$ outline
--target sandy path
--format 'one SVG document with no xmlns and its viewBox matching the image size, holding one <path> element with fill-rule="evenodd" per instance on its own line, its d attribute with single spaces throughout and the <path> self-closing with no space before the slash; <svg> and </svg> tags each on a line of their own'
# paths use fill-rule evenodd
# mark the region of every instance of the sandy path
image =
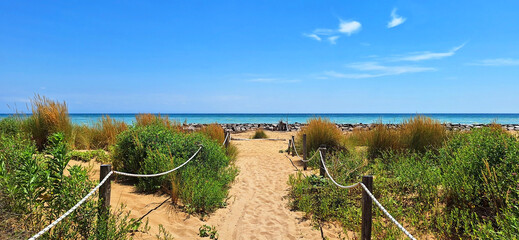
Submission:
<svg viewBox="0 0 519 240">
<path fill-rule="evenodd" d="M 228 206 L 219 210 L 202 220 L 195 216 L 190 216 L 174 207 L 169 201 L 148 215 L 150 229 L 149 233 L 136 235 L 135 239 L 156 239 L 159 223 L 176 239 L 203 239 L 198 236 L 200 226 L 205 225 L 215 226 L 221 240 L 232 239 L 320 239 L 320 231 L 312 228 L 309 220 L 303 220 L 303 213 L 290 211 L 286 197 L 288 190 L 287 182 L 289 175 L 296 172 L 284 153 L 278 152 L 287 148 L 288 140 L 293 133 L 266 132 L 270 138 L 286 139 L 282 141 L 257 140 L 249 141 L 233 141 L 240 151 L 236 163 L 240 172 L 232 186 L 229 195 Z M 139 218 L 168 198 L 166 195 L 149 195 L 136 193 L 134 186 L 126 186 L 112 182 L 112 206 L 118 206 L 122 203 L 132 212 L 130 217 Z M 341 229 L 334 226 L 326 226 L 324 230 L 325 236 L 331 239 L 338 239 L 338 233 Z M 232 135 L 236 138 L 249 138 L 252 132 Z M 98 173 L 98 166 L 93 166 L 94 171 Z"/>
</svg>

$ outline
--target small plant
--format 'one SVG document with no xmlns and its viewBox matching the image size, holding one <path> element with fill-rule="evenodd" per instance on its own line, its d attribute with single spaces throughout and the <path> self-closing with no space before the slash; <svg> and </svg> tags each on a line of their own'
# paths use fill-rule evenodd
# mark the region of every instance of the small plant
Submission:
<svg viewBox="0 0 519 240">
<path fill-rule="evenodd" d="M 218 238 L 218 234 L 216 229 L 217 228 L 213 226 L 203 225 L 199 228 L 199 236 L 202 237 L 210 237 L 208 238 L 217 240 Z"/>
<path fill-rule="evenodd" d="M 174 238 L 171 234 L 171 233 L 166 230 L 162 224 L 159 224 L 159 232 L 156 236 L 157 239 L 162 240 L 173 240 Z"/>
<path fill-rule="evenodd" d="M 252 139 L 263 139 L 268 138 L 268 137 L 264 130 L 260 128 L 258 128 L 257 130 L 256 128 L 254 135 L 253 134 Z"/>
<path fill-rule="evenodd" d="M 100 150 L 82 151 L 70 151 L 68 154 L 68 158 L 69 156 L 71 160 L 74 160 L 88 162 L 91 160 L 94 160 L 101 163 L 106 163 L 110 162 L 110 159 L 108 154 L 103 150 L 99 149 Z"/>
</svg>

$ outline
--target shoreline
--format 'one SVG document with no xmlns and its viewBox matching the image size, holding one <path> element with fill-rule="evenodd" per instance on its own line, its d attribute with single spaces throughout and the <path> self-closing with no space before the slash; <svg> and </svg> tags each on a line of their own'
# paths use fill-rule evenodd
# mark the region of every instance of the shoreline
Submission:
<svg viewBox="0 0 519 240">
<path fill-rule="evenodd" d="M 299 123 L 280 123 L 276 124 L 266 123 L 259 124 L 253 123 L 243 123 L 237 124 L 233 123 L 225 124 L 218 124 L 226 131 L 233 133 L 239 133 L 262 128 L 262 129 L 272 131 L 299 131 L 302 127 L 306 126 L 306 123 Z M 473 129 L 491 126 L 493 124 L 471 124 L 449 123 L 445 123 L 441 124 L 449 131 L 468 131 Z M 361 123 L 353 124 L 346 124 L 336 123 L 336 126 L 344 132 L 351 132 L 356 129 L 361 130 L 371 130 L 376 124 L 372 123 L 368 124 Z M 200 123 L 189 123 L 183 125 L 184 129 L 191 131 L 197 130 L 210 124 Z M 505 130 L 510 131 L 519 131 L 519 124 L 496 124 L 499 125 Z M 383 124 L 393 129 L 399 128 L 401 124 Z"/>
</svg>

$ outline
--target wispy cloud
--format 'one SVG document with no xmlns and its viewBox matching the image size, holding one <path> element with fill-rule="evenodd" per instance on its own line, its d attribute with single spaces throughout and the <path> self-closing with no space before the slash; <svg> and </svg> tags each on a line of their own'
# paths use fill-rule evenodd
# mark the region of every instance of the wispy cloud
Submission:
<svg viewBox="0 0 519 240">
<path fill-rule="evenodd" d="M 497 58 L 495 59 L 487 59 L 476 62 L 470 63 L 467 65 L 484 66 L 519 66 L 519 59 L 505 58 Z"/>
<path fill-rule="evenodd" d="M 314 39 L 318 41 L 321 41 L 321 37 L 317 36 L 319 35 L 313 34 L 303 34 L 304 36 Z"/>
<path fill-rule="evenodd" d="M 392 28 L 402 24 L 406 21 L 406 18 L 405 18 L 401 16 L 397 15 L 396 10 L 397 12 L 397 8 L 394 8 L 391 13 L 391 19 L 387 24 L 387 28 Z"/>
<path fill-rule="evenodd" d="M 328 41 L 332 44 L 336 44 L 337 39 L 341 36 L 330 36 L 332 37 L 328 37 Z"/>
<path fill-rule="evenodd" d="M 430 71 L 435 71 L 435 68 L 415 66 L 392 66 L 382 65 L 377 62 L 362 62 L 358 63 L 353 63 L 346 66 L 352 69 L 358 71 L 353 73 L 341 73 L 334 71 L 326 71 L 325 75 L 330 77 L 337 78 L 360 79 L 369 78 L 373 78 L 386 76 L 397 75 L 408 73 L 414 73 Z"/>
<path fill-rule="evenodd" d="M 273 78 L 253 78 L 255 79 L 251 79 L 247 80 L 250 82 L 263 83 L 296 83 L 301 81 L 296 79 L 291 79 Z"/>
<path fill-rule="evenodd" d="M 338 31 L 342 33 L 347 34 L 348 36 L 361 30 L 361 23 L 357 21 L 345 21 L 341 20 Z"/>
<path fill-rule="evenodd" d="M 349 36 L 360 31 L 362 26 L 360 22 L 356 21 L 347 21 L 341 20 L 337 29 L 321 28 L 316 29 L 311 33 L 303 33 L 303 36 L 313 39 L 320 42 L 323 38 L 327 38 L 328 42 L 335 45 L 340 37 L 339 35 L 343 34 Z"/>
<path fill-rule="evenodd" d="M 455 47 L 450 50 L 446 52 L 432 52 L 428 51 L 415 53 L 411 53 L 405 56 L 393 58 L 395 59 L 392 60 L 397 61 L 419 61 L 435 59 L 439 59 L 452 56 L 459 50 L 465 46 L 464 42 L 462 45 Z"/>
</svg>

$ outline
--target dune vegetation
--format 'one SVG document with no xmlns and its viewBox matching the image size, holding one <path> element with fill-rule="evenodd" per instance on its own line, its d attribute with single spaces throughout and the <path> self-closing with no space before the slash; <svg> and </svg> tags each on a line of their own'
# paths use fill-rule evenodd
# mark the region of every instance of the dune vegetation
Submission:
<svg viewBox="0 0 519 240">
<path fill-rule="evenodd" d="M 176 204 L 190 214 L 207 214 L 225 205 L 228 187 L 238 173 L 233 164 L 237 154 L 237 148 L 231 144 L 226 148 L 222 147 L 224 130 L 217 124 L 213 124 L 198 132 L 185 132 L 181 124 L 159 115 L 147 114 L 138 114 L 132 126 L 105 116 L 90 125 L 76 125 L 71 122 L 66 103 L 54 101 L 37 94 L 31 102 L 31 115 L 20 114 L 0 120 L 0 235 L 9 238 L 29 238 L 67 211 L 89 192 L 97 183 L 97 179 L 93 180 L 87 168 L 69 164 L 71 160 L 88 162 L 92 160 L 103 163 L 112 163 L 115 170 L 137 173 L 157 173 L 169 170 L 183 163 L 196 152 L 199 146 L 203 146 L 199 153 L 192 161 L 179 170 L 159 178 L 144 178 L 134 179 L 118 177 L 117 180 L 135 184 L 138 190 L 145 192 L 161 192 L 170 194 Z M 145 222 L 129 218 L 129 212 L 123 207 L 110 209 L 109 214 L 97 214 L 100 204 L 97 200 L 97 193 L 56 226 L 40 238 L 45 239 L 132 239 L 131 233 L 137 231 L 148 231 Z"/>
<path fill-rule="evenodd" d="M 497 127 L 487 127 L 466 132 L 447 132 L 439 123 L 425 117 L 418 116 L 405 122 L 398 129 L 390 129 L 379 123 L 371 130 L 356 131 L 342 136 L 343 140 L 337 140 L 337 136 L 329 133 L 335 131 L 335 126 L 329 125 L 327 131 L 321 130 L 322 125 L 309 124 L 305 132 L 322 133 L 316 137 L 312 134 L 307 134 L 308 141 L 315 145 L 344 142 L 349 150 L 336 149 L 328 152 L 326 162 L 332 176 L 341 184 L 358 183 L 363 175 L 374 175 L 374 194 L 396 219 L 400 222 L 417 238 L 460 239 L 517 239 L 519 232 L 519 178 L 517 174 L 519 170 L 519 139 Z M 360 210 L 362 188 L 344 189 L 336 187 L 329 179 L 314 175 L 306 176 L 300 173 L 291 176 L 289 181 L 291 206 L 294 210 L 301 210 L 318 226 L 325 222 L 340 222 L 346 231 L 360 232 L 361 214 Z M 375 239 L 399 239 L 405 236 L 379 209 L 374 206 L 373 234 Z"/>
</svg>

